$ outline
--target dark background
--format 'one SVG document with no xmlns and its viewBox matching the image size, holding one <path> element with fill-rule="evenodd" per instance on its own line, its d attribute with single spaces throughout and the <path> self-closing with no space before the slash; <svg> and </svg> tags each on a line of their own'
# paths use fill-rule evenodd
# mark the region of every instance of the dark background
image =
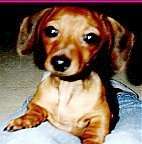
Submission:
<svg viewBox="0 0 142 144">
<path fill-rule="evenodd" d="M 132 52 L 127 71 L 128 78 L 131 83 L 136 85 L 140 85 L 142 82 L 142 4 L 63 4 L 66 5 L 73 5 L 90 7 L 90 8 L 103 13 L 112 17 L 118 21 L 123 25 L 127 27 L 129 31 L 131 31 L 135 34 L 136 38 L 136 43 Z M 0 7 L 0 52 L 7 52 L 12 49 L 15 49 L 15 46 L 19 29 L 20 24 L 22 20 L 25 16 L 31 15 L 37 11 L 47 7 L 57 5 L 62 5 L 60 4 L 10 4 L 1 4 Z"/>
</svg>

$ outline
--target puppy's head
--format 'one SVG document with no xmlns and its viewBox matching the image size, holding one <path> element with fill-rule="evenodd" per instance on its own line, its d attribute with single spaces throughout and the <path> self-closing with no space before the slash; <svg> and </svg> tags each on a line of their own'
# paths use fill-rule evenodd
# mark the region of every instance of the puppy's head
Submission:
<svg viewBox="0 0 142 144">
<path fill-rule="evenodd" d="M 56 8 L 46 9 L 34 15 L 35 16 L 25 18 L 22 23 L 20 30 L 17 46 L 17 50 L 20 55 L 24 55 L 29 53 L 34 52 L 35 62 L 40 68 L 43 68 L 59 76 L 68 76 L 77 74 L 81 72 L 90 62 L 95 57 L 101 52 L 105 49 L 107 49 L 107 54 L 111 60 L 111 63 L 114 71 L 120 71 L 125 65 L 128 58 L 130 49 L 133 45 L 134 38 L 133 34 L 129 33 L 125 28 L 112 18 L 104 16 L 104 15 L 84 8 L 74 7 L 54 7 Z"/>
</svg>

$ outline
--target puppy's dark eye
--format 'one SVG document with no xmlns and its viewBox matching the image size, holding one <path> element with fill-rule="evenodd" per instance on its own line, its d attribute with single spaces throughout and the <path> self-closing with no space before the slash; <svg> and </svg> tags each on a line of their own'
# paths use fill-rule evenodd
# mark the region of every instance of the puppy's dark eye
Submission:
<svg viewBox="0 0 142 144">
<path fill-rule="evenodd" d="M 94 33 L 90 33 L 83 35 L 83 39 L 86 43 L 90 44 L 94 44 L 99 42 L 100 39 L 99 36 Z"/>
<path fill-rule="evenodd" d="M 53 38 L 51 37 L 56 37 L 58 35 L 59 31 L 53 26 L 49 26 L 45 28 L 44 31 L 45 35 L 48 37 Z"/>
</svg>

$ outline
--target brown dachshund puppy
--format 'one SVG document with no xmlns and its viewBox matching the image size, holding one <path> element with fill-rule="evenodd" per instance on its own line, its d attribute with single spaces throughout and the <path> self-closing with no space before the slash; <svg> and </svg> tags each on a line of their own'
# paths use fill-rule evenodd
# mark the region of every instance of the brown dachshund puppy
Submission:
<svg viewBox="0 0 142 144">
<path fill-rule="evenodd" d="M 115 72 L 120 71 L 125 66 L 130 50 L 133 45 L 134 36 L 123 28 L 118 22 L 111 18 L 90 10 L 84 8 L 74 7 L 55 7 L 43 10 L 30 17 L 26 17 L 23 21 L 20 30 L 17 47 L 20 55 L 28 54 L 34 52 L 35 63 L 41 68 L 43 68 L 50 73 L 41 81 L 35 94 L 28 106 L 28 111 L 22 116 L 14 120 L 13 119 L 5 129 L 9 131 L 13 131 L 25 128 L 30 128 L 38 125 L 42 122 L 46 120 L 50 122 L 56 127 L 71 133 L 81 138 L 83 144 L 102 144 L 106 135 L 109 131 L 111 117 L 111 113 L 106 98 L 106 88 L 100 76 L 95 70 L 94 63 L 100 53 L 106 54 L 111 63 L 111 66 Z M 103 65 L 98 66 L 100 67 L 105 67 L 105 60 Z"/>
</svg>

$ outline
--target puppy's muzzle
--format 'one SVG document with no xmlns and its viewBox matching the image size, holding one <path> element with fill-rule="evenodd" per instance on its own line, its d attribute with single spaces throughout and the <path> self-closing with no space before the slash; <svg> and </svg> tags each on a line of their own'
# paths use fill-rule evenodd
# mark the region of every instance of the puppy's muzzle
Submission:
<svg viewBox="0 0 142 144">
<path fill-rule="evenodd" d="M 60 55 L 58 56 L 54 56 L 51 60 L 51 64 L 53 67 L 55 71 L 62 72 L 66 71 L 70 66 L 71 64 L 71 60 L 67 57 L 64 55 Z"/>
</svg>

